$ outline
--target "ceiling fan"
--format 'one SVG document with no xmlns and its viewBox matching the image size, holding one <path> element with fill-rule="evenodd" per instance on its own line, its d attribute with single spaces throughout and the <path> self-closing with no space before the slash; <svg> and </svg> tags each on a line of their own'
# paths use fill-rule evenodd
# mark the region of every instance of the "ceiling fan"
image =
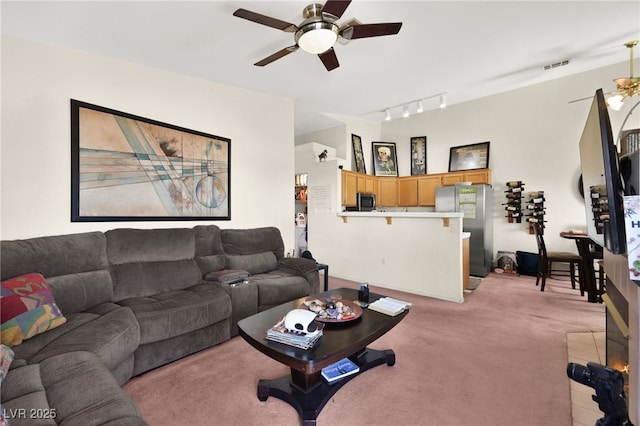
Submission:
<svg viewBox="0 0 640 426">
<path fill-rule="evenodd" d="M 255 63 L 256 66 L 265 66 L 276 60 L 296 51 L 300 48 L 312 54 L 317 54 L 328 71 L 338 68 L 339 63 L 333 47 L 339 37 L 348 40 L 378 36 L 395 35 L 400 31 L 402 23 L 389 23 L 361 24 L 355 20 L 349 22 L 340 27 L 336 22 L 343 14 L 351 2 L 343 0 L 327 0 L 324 6 L 320 4 L 311 4 L 304 8 L 303 13 L 304 21 L 297 26 L 291 23 L 267 16 L 241 8 L 235 11 L 232 15 L 287 32 L 294 33 L 295 44 L 285 48 Z"/>
</svg>

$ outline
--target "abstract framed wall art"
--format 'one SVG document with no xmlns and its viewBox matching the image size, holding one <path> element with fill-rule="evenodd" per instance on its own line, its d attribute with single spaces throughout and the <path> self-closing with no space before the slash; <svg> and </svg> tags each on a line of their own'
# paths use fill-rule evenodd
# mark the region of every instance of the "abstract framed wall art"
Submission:
<svg viewBox="0 0 640 426">
<path fill-rule="evenodd" d="M 392 142 L 372 142 L 372 150 L 374 166 L 375 176 L 398 176 L 396 143 Z"/>
<path fill-rule="evenodd" d="M 411 141 L 411 175 L 421 175 L 426 174 L 427 170 L 426 163 L 426 136 L 419 137 L 412 137 L 410 141 Z"/>
<path fill-rule="evenodd" d="M 218 220 L 230 220 L 230 139 L 200 132 L 71 99 L 71 152 L 72 156 L 71 191 L 71 222 L 129 221 Z"/>
<path fill-rule="evenodd" d="M 450 148 L 449 168 L 448 172 L 467 170 L 488 168 L 489 160 L 489 154 L 490 142 L 484 142 Z"/>
</svg>

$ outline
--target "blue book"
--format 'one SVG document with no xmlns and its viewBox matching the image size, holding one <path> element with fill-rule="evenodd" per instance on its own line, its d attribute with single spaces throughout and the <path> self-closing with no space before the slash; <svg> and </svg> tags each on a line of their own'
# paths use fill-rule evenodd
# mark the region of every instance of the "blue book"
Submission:
<svg viewBox="0 0 640 426">
<path fill-rule="evenodd" d="M 357 365 L 347 358 L 342 359 L 322 369 L 321 374 L 324 379 L 330 384 L 348 376 L 358 373 L 360 371 L 358 365 Z"/>
</svg>

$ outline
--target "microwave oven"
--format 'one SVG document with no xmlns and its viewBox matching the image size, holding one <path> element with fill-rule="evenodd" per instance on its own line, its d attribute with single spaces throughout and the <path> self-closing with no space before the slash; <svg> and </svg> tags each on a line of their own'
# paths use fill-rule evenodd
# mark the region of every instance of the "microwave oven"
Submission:
<svg viewBox="0 0 640 426">
<path fill-rule="evenodd" d="M 364 212 L 368 211 L 372 211 L 376 209 L 376 199 L 375 194 L 357 193 L 356 196 L 356 206 L 350 206 L 345 209 L 348 211 L 362 211 Z"/>
</svg>

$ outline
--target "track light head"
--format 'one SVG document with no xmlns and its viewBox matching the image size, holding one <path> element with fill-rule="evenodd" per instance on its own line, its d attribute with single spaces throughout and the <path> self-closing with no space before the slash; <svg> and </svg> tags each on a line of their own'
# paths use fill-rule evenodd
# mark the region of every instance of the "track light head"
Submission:
<svg viewBox="0 0 640 426">
<path fill-rule="evenodd" d="M 446 92 L 445 92 L 440 95 L 440 103 L 439 107 L 442 109 L 446 108 L 447 104 L 446 96 Z"/>
</svg>

